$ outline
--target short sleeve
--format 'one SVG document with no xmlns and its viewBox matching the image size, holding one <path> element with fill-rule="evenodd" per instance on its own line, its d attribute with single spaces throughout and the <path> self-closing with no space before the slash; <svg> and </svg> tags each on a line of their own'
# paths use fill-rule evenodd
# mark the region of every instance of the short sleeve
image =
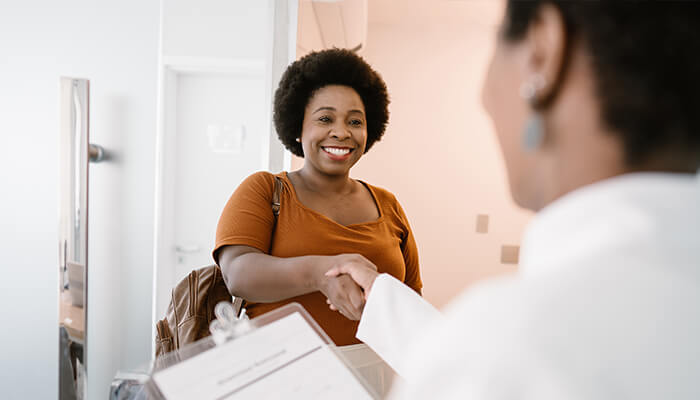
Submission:
<svg viewBox="0 0 700 400">
<path fill-rule="evenodd" d="M 407 218 L 400 204 L 396 202 L 400 220 L 404 226 L 404 235 L 401 244 L 401 248 L 406 270 L 404 283 L 419 294 L 422 294 L 422 286 L 423 286 L 420 274 L 418 251 L 414 235 Z"/>
<path fill-rule="evenodd" d="M 274 227 L 275 219 L 271 206 L 275 176 L 266 172 L 258 172 L 245 179 L 234 192 L 226 204 L 221 215 L 217 226 L 215 244 L 212 254 L 215 261 L 218 265 L 218 251 L 223 247 L 229 245 L 243 245 L 253 247 L 263 252 L 269 252 L 272 232 Z"/>
</svg>

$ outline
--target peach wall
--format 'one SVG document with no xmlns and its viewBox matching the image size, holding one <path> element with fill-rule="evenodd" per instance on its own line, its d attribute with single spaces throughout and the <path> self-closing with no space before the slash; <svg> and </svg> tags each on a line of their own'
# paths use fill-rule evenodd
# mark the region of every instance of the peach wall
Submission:
<svg viewBox="0 0 700 400">
<path fill-rule="evenodd" d="M 501 263 L 501 245 L 519 245 L 522 233 L 530 214 L 514 206 L 508 191 L 504 166 L 491 123 L 480 102 L 480 88 L 495 39 L 495 31 L 502 5 L 492 0 L 446 1 L 408 0 L 406 7 L 391 8 L 391 1 L 369 0 L 368 40 L 362 55 L 385 78 L 391 97 L 389 126 L 384 137 L 351 171 L 352 176 L 392 191 L 403 205 L 414 231 L 419 248 L 425 297 L 436 306 L 442 307 L 464 288 L 483 278 L 512 271 L 518 266 Z M 476 233 L 477 214 L 489 214 L 489 233 Z M 292 162 L 292 170 L 301 167 L 303 160 L 297 159 Z"/>
</svg>

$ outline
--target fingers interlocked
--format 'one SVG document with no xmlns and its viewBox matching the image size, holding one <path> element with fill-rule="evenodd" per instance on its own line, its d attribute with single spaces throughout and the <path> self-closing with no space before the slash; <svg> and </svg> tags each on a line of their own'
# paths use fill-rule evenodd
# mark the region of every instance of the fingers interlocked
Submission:
<svg viewBox="0 0 700 400">
<path fill-rule="evenodd" d="M 343 275 L 335 277 L 329 277 L 329 283 L 326 291 L 327 301 L 331 308 L 337 310 L 348 319 L 355 320 L 359 320 L 361 316 L 365 301 L 361 288 L 347 275 Z"/>
</svg>

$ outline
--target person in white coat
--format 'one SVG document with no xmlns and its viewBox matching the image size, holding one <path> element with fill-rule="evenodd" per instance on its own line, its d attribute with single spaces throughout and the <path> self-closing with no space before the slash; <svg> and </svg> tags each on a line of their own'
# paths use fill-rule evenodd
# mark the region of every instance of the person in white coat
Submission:
<svg viewBox="0 0 700 400">
<path fill-rule="evenodd" d="M 483 102 L 493 121 L 507 167 L 511 194 L 518 205 L 538 212 L 526 230 L 522 244 L 518 274 L 484 282 L 460 295 L 441 313 L 395 279 L 358 264 L 331 270 L 329 274 L 349 274 L 363 289 L 367 298 L 357 335 L 389 363 L 403 378 L 392 391 L 392 399 L 700 399 L 700 179 L 697 173 L 700 160 L 700 5 L 687 2 L 575 2 L 560 0 L 523 1 L 509 0 L 483 91 Z M 418 332 L 399 336 L 391 332 Z"/>
</svg>

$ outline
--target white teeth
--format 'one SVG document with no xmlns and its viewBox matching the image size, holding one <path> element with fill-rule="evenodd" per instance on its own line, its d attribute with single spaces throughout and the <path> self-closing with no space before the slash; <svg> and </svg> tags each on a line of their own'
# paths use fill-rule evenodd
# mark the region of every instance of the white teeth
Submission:
<svg viewBox="0 0 700 400">
<path fill-rule="evenodd" d="M 334 148 L 328 147 L 323 149 L 325 150 L 325 151 L 332 154 L 337 155 L 345 155 L 349 153 L 350 151 L 350 149 L 344 148 Z"/>
</svg>

